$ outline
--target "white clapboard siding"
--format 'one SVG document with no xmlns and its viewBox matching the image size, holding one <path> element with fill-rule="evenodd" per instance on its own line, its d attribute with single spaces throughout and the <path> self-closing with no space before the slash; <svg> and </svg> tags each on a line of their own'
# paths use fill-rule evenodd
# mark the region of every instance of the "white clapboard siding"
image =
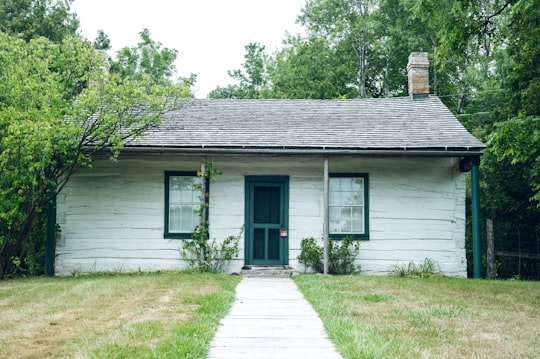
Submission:
<svg viewBox="0 0 540 359">
<path fill-rule="evenodd" d="M 198 171 L 201 159 L 196 156 L 151 156 L 122 157 L 117 164 L 106 160 L 96 161 L 93 169 L 86 169 L 75 174 L 58 198 L 57 218 L 62 231 L 57 243 L 56 270 L 58 274 L 69 274 L 81 271 L 174 269 L 185 267 L 178 252 L 182 241 L 163 239 L 164 211 L 164 171 Z M 422 263 L 426 257 L 435 260 L 446 274 L 460 276 L 466 275 L 465 244 L 465 176 L 457 170 L 457 159 L 445 158 L 368 158 L 330 157 L 329 162 L 330 172 L 353 173 L 369 173 L 369 194 L 370 240 L 362 241 L 358 262 L 365 274 L 386 274 L 393 265 L 411 261 Z M 299 254 L 301 240 L 308 237 L 323 238 L 323 158 L 223 156 L 206 157 L 221 174 L 210 184 L 210 237 L 221 240 L 231 235 L 238 235 L 244 226 L 245 176 L 260 175 L 289 175 L 289 265 L 302 270 L 296 258 Z M 245 235 L 241 236 L 239 257 L 230 263 L 227 271 L 238 272 L 243 265 Z"/>
<path fill-rule="evenodd" d="M 186 266 L 180 260 L 180 240 L 163 239 L 164 213 L 164 171 L 171 170 L 196 171 L 199 164 L 199 158 L 165 156 L 161 157 L 150 156 L 144 159 L 130 158 L 122 158 L 116 163 L 105 160 L 96 161 L 92 169 L 84 169 L 75 174 L 58 197 L 57 219 L 62 232 L 57 240 L 55 272 L 59 275 L 67 275 L 80 272 L 105 271 L 144 271 L 181 268 Z"/>
</svg>

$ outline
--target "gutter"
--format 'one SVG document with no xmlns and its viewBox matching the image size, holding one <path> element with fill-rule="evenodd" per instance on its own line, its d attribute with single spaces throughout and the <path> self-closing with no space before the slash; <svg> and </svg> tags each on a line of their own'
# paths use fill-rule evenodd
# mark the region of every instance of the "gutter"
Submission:
<svg viewBox="0 0 540 359">
<path fill-rule="evenodd" d="M 350 149 L 302 148 L 226 148 L 218 147 L 214 148 L 210 147 L 193 148 L 173 147 L 154 147 L 132 146 L 126 146 L 120 151 L 125 153 L 184 154 L 191 154 L 210 155 L 215 154 L 250 155 L 314 155 L 327 156 L 350 155 L 399 157 L 400 156 L 427 157 L 451 157 L 478 156 L 482 156 L 482 148 L 467 148 L 462 150 L 452 149 L 408 149 L 404 148 L 390 149 Z"/>
</svg>

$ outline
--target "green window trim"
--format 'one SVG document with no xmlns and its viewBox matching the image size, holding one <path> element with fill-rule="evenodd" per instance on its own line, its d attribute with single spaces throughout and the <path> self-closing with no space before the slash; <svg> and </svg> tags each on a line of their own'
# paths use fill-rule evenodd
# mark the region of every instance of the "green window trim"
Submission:
<svg viewBox="0 0 540 359">
<path fill-rule="evenodd" d="M 171 192 L 170 183 L 171 177 L 181 177 L 198 178 L 197 172 L 175 171 L 165 171 L 164 180 L 164 189 L 165 193 L 164 208 L 164 238 L 169 239 L 186 239 L 191 238 L 194 227 L 198 224 L 197 220 L 199 216 L 194 211 L 200 207 L 200 196 L 194 197 L 196 191 L 201 191 L 194 189 L 193 191 L 192 198 L 197 198 L 198 201 L 191 200 L 190 202 L 185 202 L 183 207 L 192 206 L 193 210 L 193 218 L 192 216 L 193 227 L 189 231 L 185 230 L 171 231 L 170 227 L 171 221 L 170 215 L 171 205 Z M 206 179 L 206 191 L 209 192 L 209 181 Z M 184 203 L 180 201 L 175 204 L 179 207 Z M 209 202 L 208 196 L 206 196 L 207 209 Z M 206 213 L 208 219 L 208 209 Z"/>
<path fill-rule="evenodd" d="M 358 240 L 369 240 L 369 178 L 368 173 L 329 173 L 329 181 L 331 182 L 329 186 L 329 232 L 329 237 L 333 239 L 338 240 L 348 237 Z M 359 198 L 362 199 L 359 204 L 345 203 L 342 200 L 336 199 L 336 194 L 340 195 L 348 193 L 355 193 L 352 188 L 344 190 L 339 189 L 337 193 L 333 193 L 333 189 L 337 183 L 331 184 L 336 179 L 362 179 L 361 183 L 363 188 L 361 188 L 362 194 Z M 336 213 L 338 210 L 347 213 L 350 209 L 350 225 L 347 221 L 346 223 L 351 226 L 350 230 L 342 230 L 336 231 L 332 226 L 332 213 Z M 354 213 L 363 212 L 354 222 Z M 359 223 L 357 225 L 361 226 L 360 230 L 352 228 L 355 224 L 353 222 Z M 349 196 L 346 201 L 355 202 Z M 340 220 L 340 226 L 343 226 L 342 222 Z"/>
</svg>

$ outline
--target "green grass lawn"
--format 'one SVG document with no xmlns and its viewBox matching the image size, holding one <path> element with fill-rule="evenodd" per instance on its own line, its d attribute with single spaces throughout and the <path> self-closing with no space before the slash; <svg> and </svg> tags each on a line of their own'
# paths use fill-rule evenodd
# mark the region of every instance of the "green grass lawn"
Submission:
<svg viewBox="0 0 540 359">
<path fill-rule="evenodd" d="M 181 273 L 168 273 L 62 278 L 41 278 L 17 280 L 0 282 L 0 358 L 204 358 L 206 354 L 220 319 L 226 314 L 234 298 L 234 292 L 240 278 L 237 276 Z"/>
<path fill-rule="evenodd" d="M 440 278 L 419 279 L 384 277 L 300 275 L 294 278 L 300 289 L 320 315 L 331 339 L 345 359 L 380 358 L 526 358 L 540 359 L 540 282 L 496 281 Z"/>
<path fill-rule="evenodd" d="M 0 282 L 0 358 L 204 358 L 219 322 L 229 309 L 240 277 L 236 276 L 189 273 L 164 273 L 60 278 L 36 278 Z M 540 282 L 494 281 L 440 278 L 418 279 L 383 277 L 302 275 L 293 278 L 303 293 L 319 313 L 333 342 L 346 359 L 380 358 L 540 358 Z"/>
</svg>

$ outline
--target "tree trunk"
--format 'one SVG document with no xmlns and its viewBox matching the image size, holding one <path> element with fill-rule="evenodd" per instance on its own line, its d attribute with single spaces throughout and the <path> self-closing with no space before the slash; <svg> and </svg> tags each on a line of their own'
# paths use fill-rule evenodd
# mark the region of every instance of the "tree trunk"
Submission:
<svg viewBox="0 0 540 359">
<path fill-rule="evenodd" d="M 459 115 L 462 113 L 464 105 L 464 97 L 465 97 L 462 91 L 458 91 L 458 101 L 457 105 L 456 114 Z"/>
<path fill-rule="evenodd" d="M 384 92 L 384 97 L 388 98 L 389 96 L 389 75 L 390 61 L 390 57 L 386 55 L 385 77 Z"/>
<path fill-rule="evenodd" d="M 366 46 L 363 37 L 360 37 L 358 41 L 357 55 L 358 57 L 358 98 L 365 98 L 366 96 Z"/>
<path fill-rule="evenodd" d="M 0 280 L 4 279 L 14 265 L 13 262 L 16 256 L 17 257 L 22 260 L 24 258 L 21 254 L 24 244 L 28 243 L 35 220 L 36 215 L 35 211 L 31 210 L 23 221 L 18 226 L 14 227 L 22 230 L 12 230 L 5 234 L 4 241 L 0 250 Z M 18 269 L 16 265 L 12 274 L 16 273 Z"/>
</svg>

